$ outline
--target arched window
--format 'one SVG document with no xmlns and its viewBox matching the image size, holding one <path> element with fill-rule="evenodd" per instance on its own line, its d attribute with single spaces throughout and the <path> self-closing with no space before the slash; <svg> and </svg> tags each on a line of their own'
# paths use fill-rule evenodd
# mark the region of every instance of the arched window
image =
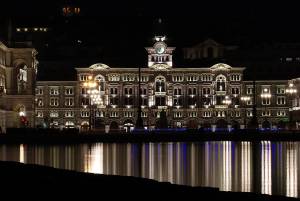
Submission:
<svg viewBox="0 0 300 201">
<path fill-rule="evenodd" d="M 216 78 L 217 91 L 225 91 L 226 89 L 226 77 L 223 75 L 218 75 Z"/>
<path fill-rule="evenodd" d="M 158 92 L 166 92 L 166 88 L 165 85 L 166 79 L 162 76 L 158 76 L 160 77 L 156 77 L 155 82 L 155 91 Z"/>
<path fill-rule="evenodd" d="M 95 78 L 95 80 L 98 84 L 98 89 L 101 93 L 101 91 L 105 91 L 105 80 L 104 76 L 100 75 L 97 75 Z"/>
</svg>

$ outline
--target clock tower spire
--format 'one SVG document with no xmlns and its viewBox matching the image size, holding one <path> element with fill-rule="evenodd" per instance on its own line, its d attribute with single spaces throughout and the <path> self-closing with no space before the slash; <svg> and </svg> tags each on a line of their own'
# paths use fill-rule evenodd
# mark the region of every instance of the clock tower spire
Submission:
<svg viewBox="0 0 300 201">
<path fill-rule="evenodd" d="M 168 47 L 166 43 L 165 44 L 166 38 L 166 36 L 155 36 L 154 38 L 155 42 L 153 46 L 154 47 L 146 47 L 146 49 L 148 53 L 148 66 L 149 68 L 160 69 L 167 69 L 172 67 L 173 66 L 172 57 L 172 53 L 175 49 L 175 47 Z"/>
</svg>

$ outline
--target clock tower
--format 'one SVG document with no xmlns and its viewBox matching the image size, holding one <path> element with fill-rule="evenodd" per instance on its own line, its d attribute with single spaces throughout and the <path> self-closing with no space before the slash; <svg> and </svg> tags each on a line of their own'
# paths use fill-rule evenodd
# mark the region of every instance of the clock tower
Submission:
<svg viewBox="0 0 300 201">
<path fill-rule="evenodd" d="M 149 68 L 160 69 L 166 69 L 171 68 L 173 64 L 172 59 L 172 53 L 175 49 L 175 47 L 168 47 L 166 43 L 165 44 L 166 37 L 164 36 L 155 36 L 155 42 L 153 46 L 154 47 L 146 47 L 146 49 L 148 53 L 148 66 Z"/>
</svg>

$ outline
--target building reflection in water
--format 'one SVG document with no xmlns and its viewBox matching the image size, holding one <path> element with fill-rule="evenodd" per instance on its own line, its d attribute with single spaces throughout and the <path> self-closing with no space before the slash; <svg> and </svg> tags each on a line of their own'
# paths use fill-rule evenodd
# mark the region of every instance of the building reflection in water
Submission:
<svg viewBox="0 0 300 201">
<path fill-rule="evenodd" d="M 298 165 L 299 161 L 298 156 L 299 144 L 295 142 L 289 142 L 285 145 L 287 146 L 286 157 L 286 196 L 293 197 L 298 197 Z"/>
<path fill-rule="evenodd" d="M 261 155 L 261 193 L 264 194 L 272 194 L 272 190 L 271 192 L 272 186 L 271 167 L 271 142 L 269 141 L 262 141 L 261 144 L 261 150 L 262 148 Z"/>
<path fill-rule="evenodd" d="M 248 192 L 253 191 L 252 186 L 253 178 L 260 180 L 261 186 L 261 192 L 267 194 L 279 194 L 294 197 L 298 197 L 299 185 L 298 179 L 299 155 L 299 142 L 278 142 L 262 141 L 258 147 L 259 151 L 260 163 L 258 163 L 259 175 L 253 175 L 252 149 L 255 148 L 251 142 L 239 142 L 221 141 L 219 142 L 179 143 L 146 143 L 142 144 L 124 143 L 102 143 L 58 146 L 16 145 L 0 145 L 0 160 L 45 165 L 53 167 L 102 174 L 124 175 L 148 178 L 160 181 L 167 181 L 172 183 L 196 186 L 206 186 L 217 187 L 224 191 L 237 191 Z"/>
</svg>

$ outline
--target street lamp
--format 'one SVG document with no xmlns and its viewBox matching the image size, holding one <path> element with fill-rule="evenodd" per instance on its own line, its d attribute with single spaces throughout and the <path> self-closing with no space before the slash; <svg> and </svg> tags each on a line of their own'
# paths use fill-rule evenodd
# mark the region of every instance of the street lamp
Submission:
<svg viewBox="0 0 300 201">
<path fill-rule="evenodd" d="M 229 106 L 232 102 L 230 98 L 228 97 L 230 96 L 225 96 L 225 99 L 221 102 L 226 105 L 227 105 L 228 109 L 227 107 L 227 116 L 226 114 L 227 120 L 227 127 L 229 123 L 229 121 L 228 123 L 229 115 Z"/>
<path fill-rule="evenodd" d="M 266 111 L 267 113 L 267 105 L 271 104 L 269 103 L 271 102 L 267 103 L 267 101 L 268 99 L 269 101 L 272 96 L 267 88 L 264 88 L 263 90 L 263 94 L 262 92 L 260 96 L 261 96 L 261 97 L 265 102 L 263 105 L 265 106 L 264 110 L 265 112 L 265 116 L 264 114 L 265 118 L 265 122 L 267 120 L 266 115 L 267 117 Z"/>
<path fill-rule="evenodd" d="M 87 93 L 89 100 L 89 106 L 90 110 L 89 119 L 89 131 L 91 131 L 92 127 L 91 125 L 92 121 L 92 105 L 98 101 L 100 101 L 100 96 L 98 100 L 99 92 L 96 88 L 97 87 L 97 83 L 94 81 L 92 76 L 88 76 L 88 81 L 84 82 L 83 86 L 87 88 Z"/>
<path fill-rule="evenodd" d="M 292 116 L 293 106 L 292 102 L 293 104 L 293 99 L 292 99 L 295 93 L 296 95 L 297 91 L 297 90 L 293 83 L 290 83 L 287 89 L 286 88 L 286 93 L 287 93 L 290 99 L 289 110 L 289 126 L 290 128 L 288 129 L 292 129 L 293 127 Z"/>
<path fill-rule="evenodd" d="M 246 123 L 247 125 L 246 119 L 247 115 L 246 117 L 246 104 L 249 100 L 250 101 L 251 98 L 248 96 L 242 96 L 241 99 L 242 103 L 243 101 L 244 111 L 244 119 L 243 120 L 244 124 L 244 128 L 246 128 Z"/>
</svg>

